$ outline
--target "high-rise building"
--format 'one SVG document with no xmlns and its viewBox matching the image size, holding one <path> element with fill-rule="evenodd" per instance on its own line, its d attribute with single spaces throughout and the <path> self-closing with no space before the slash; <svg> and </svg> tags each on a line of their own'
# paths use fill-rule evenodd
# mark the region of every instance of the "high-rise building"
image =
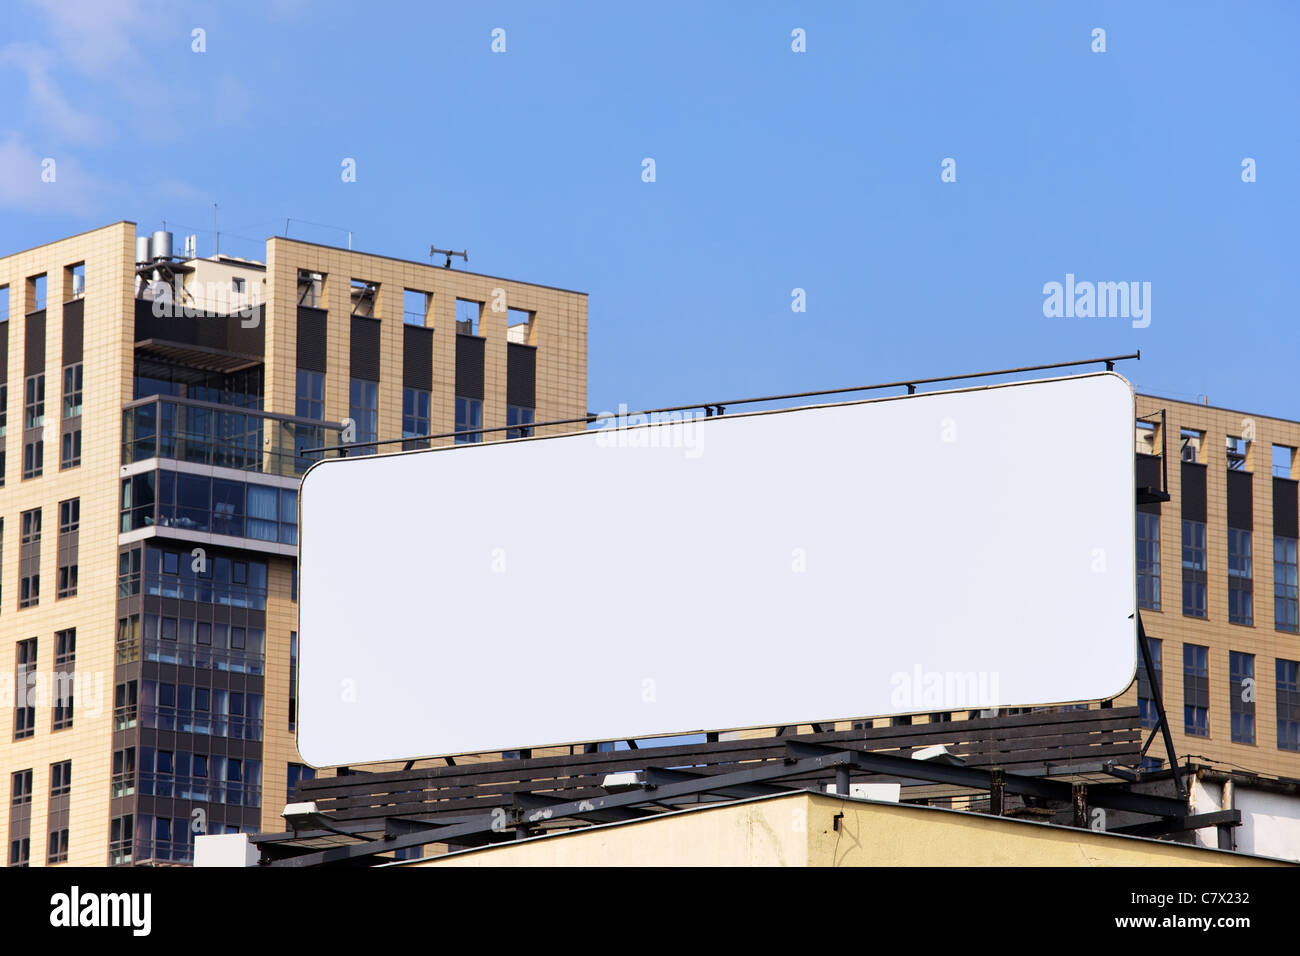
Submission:
<svg viewBox="0 0 1300 956">
<path fill-rule="evenodd" d="M 0 707 L 0 777 L 11 798 L 0 826 L 8 865 L 189 863 L 195 834 L 279 829 L 287 795 L 298 779 L 311 774 L 295 750 L 297 486 L 320 447 L 350 445 L 347 454 L 374 453 L 372 442 L 397 439 L 386 451 L 531 434 L 536 422 L 583 418 L 586 412 L 587 297 L 581 293 L 281 238 L 268 239 L 264 261 L 195 254 L 192 240 L 174 257 L 170 233 L 138 237 L 135 223 L 122 222 L 0 258 L 0 692 L 9 690 Z M 473 488 L 411 489 L 412 508 L 531 508 L 525 475 L 516 501 L 482 501 Z"/>
<path fill-rule="evenodd" d="M 1273 776 L 1300 777 L 1300 625 L 1297 562 L 1300 423 L 1146 395 L 1137 397 L 1137 596 L 1178 757 L 1195 756 Z M 1136 691 L 1146 727 L 1156 726 L 1155 698 L 1141 664 Z M 1157 737 L 1147 759 L 1163 760 L 1164 750 Z"/>
</svg>

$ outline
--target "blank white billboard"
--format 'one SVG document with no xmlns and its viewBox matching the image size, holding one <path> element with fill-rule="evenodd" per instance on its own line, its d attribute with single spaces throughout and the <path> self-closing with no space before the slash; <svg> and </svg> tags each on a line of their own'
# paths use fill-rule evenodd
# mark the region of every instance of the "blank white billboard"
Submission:
<svg viewBox="0 0 1300 956">
<path fill-rule="evenodd" d="M 307 472 L 301 490 L 299 750 L 308 762 L 327 765 L 905 713 L 1064 703 L 1117 696 L 1135 676 L 1134 399 L 1129 383 L 1112 372 L 1058 379 L 776 411 L 595 429 L 575 434 L 320 462 Z"/>
</svg>

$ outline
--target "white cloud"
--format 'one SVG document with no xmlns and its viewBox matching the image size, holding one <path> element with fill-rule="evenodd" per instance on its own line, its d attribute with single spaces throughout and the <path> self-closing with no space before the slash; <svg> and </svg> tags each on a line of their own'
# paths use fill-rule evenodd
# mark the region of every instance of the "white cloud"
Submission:
<svg viewBox="0 0 1300 956">
<path fill-rule="evenodd" d="M 85 213 L 98 211 L 107 185 L 91 175 L 71 156 L 43 157 L 15 136 L 10 135 L 0 139 L 0 207 L 41 212 L 66 212 Z M 54 182 L 43 181 L 44 164 L 47 159 L 55 161 L 52 168 Z"/>
<path fill-rule="evenodd" d="M 76 142 L 96 142 L 102 139 L 104 128 L 102 121 L 93 114 L 78 110 L 68 102 L 51 72 L 51 67 L 54 57 L 50 51 L 34 43 L 13 43 L 0 49 L 0 64 L 17 69 L 26 76 L 32 106 L 41 120 L 67 139 Z"/>
</svg>

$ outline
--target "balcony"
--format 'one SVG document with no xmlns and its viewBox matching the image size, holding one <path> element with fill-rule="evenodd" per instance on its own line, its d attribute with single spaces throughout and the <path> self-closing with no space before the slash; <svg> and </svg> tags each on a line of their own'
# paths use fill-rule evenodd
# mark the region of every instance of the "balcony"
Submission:
<svg viewBox="0 0 1300 956">
<path fill-rule="evenodd" d="M 122 465 L 158 458 L 286 477 L 301 476 L 313 462 L 326 455 L 307 453 L 306 449 L 341 445 L 343 425 L 194 400 L 153 395 L 124 405 L 122 425 Z"/>
</svg>

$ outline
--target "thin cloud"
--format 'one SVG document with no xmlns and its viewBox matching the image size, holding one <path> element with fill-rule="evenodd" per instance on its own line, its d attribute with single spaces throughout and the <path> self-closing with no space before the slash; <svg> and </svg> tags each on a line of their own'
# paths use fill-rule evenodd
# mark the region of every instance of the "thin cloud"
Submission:
<svg viewBox="0 0 1300 956">
<path fill-rule="evenodd" d="M 89 213 L 99 212 L 107 185 L 90 174 L 71 156 L 43 157 L 16 137 L 11 135 L 0 140 L 0 207 L 27 211 Z"/>
<path fill-rule="evenodd" d="M 0 50 L 0 65 L 17 69 L 25 75 L 33 111 L 59 134 L 69 141 L 85 143 L 102 141 L 105 127 L 101 119 L 90 113 L 78 110 L 69 103 L 51 72 L 51 64 L 56 60 L 50 50 L 33 43 L 12 43 Z"/>
</svg>

